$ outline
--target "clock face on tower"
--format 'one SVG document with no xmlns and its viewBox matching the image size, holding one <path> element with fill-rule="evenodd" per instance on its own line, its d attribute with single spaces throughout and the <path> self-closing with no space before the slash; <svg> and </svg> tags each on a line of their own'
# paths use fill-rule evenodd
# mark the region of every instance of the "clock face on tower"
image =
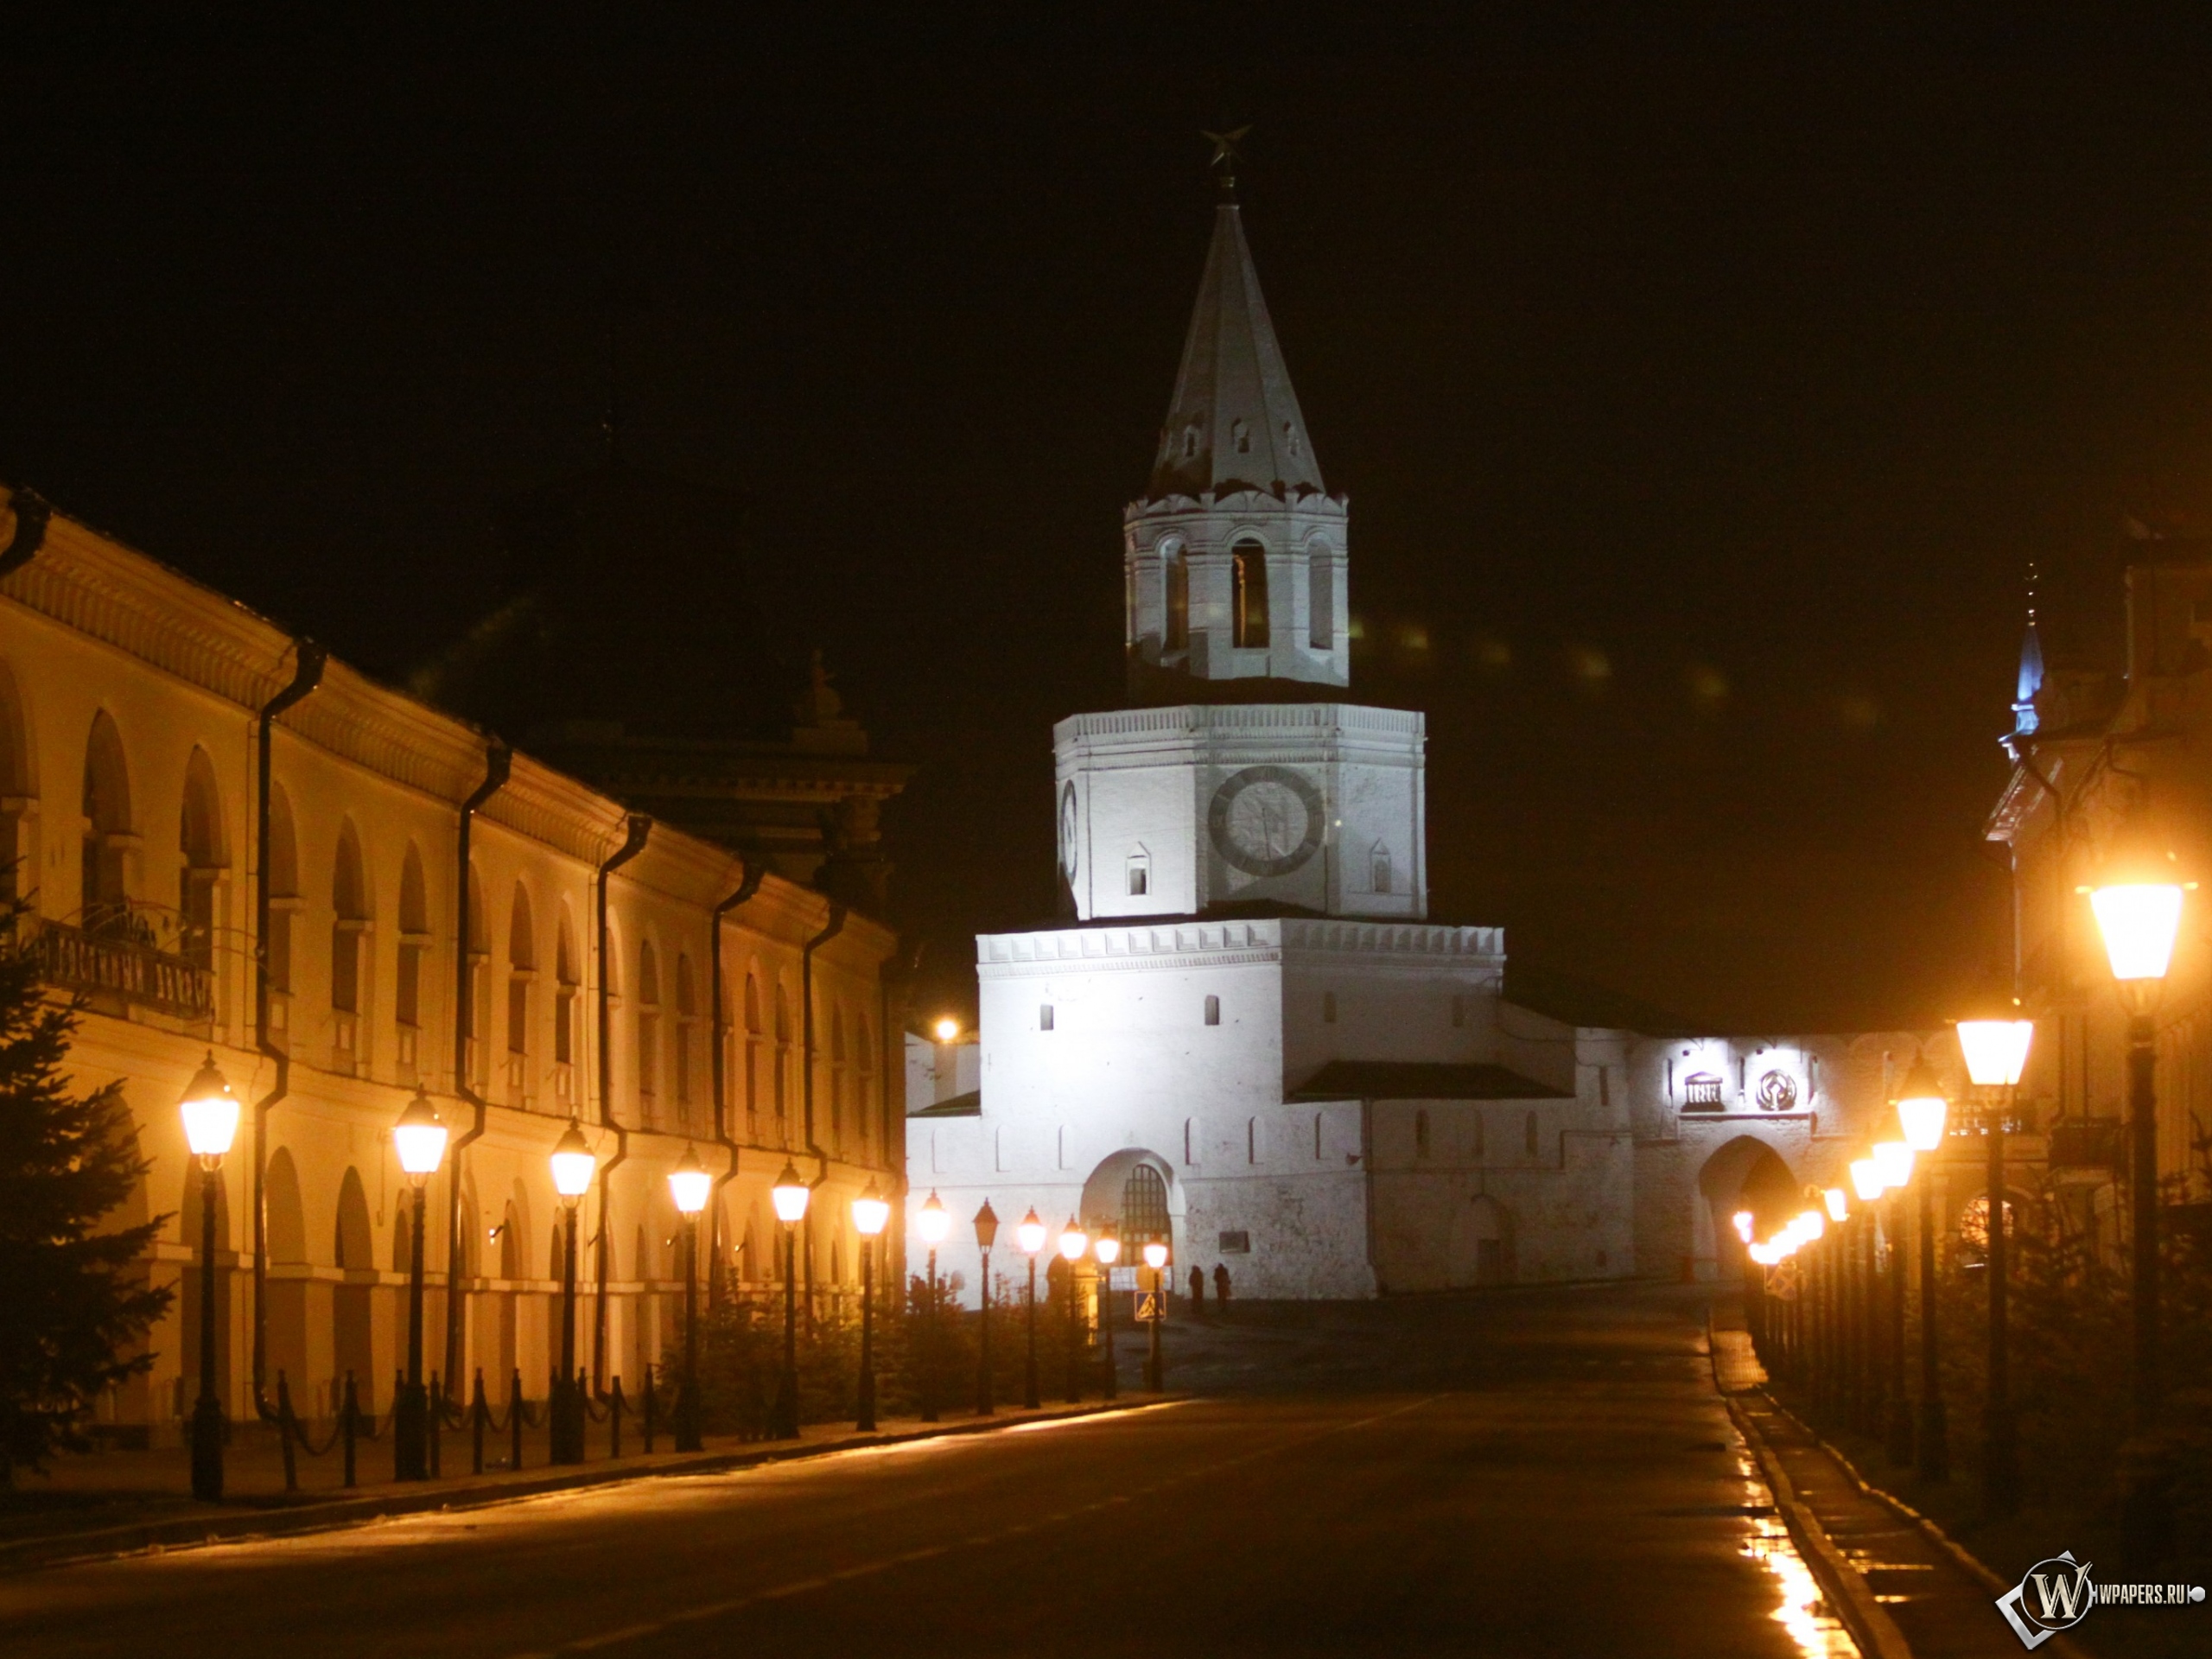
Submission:
<svg viewBox="0 0 2212 1659">
<path fill-rule="evenodd" d="M 1225 780 L 1213 797 L 1209 813 L 1209 835 L 1217 851 L 1231 867 L 1253 876 L 1271 877 L 1292 873 L 1308 862 L 1321 842 L 1325 812 L 1320 793 L 1304 774 L 1287 766 L 1262 766 L 1243 769 Z"/>
<path fill-rule="evenodd" d="M 1071 781 L 1063 785 L 1058 812 L 1058 842 L 1060 868 L 1065 879 L 1071 885 L 1075 882 L 1077 868 L 1077 804 L 1075 785 Z"/>
</svg>

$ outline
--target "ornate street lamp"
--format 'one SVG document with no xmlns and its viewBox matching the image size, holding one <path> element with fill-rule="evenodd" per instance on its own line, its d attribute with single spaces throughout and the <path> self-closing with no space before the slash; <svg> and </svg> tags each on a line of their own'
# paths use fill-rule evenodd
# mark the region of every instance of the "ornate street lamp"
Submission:
<svg viewBox="0 0 2212 1659">
<path fill-rule="evenodd" d="M 862 1192 L 851 1202 L 853 1223 L 861 1237 L 860 1253 L 861 1271 L 861 1338 L 857 1396 L 856 1427 L 864 1433 L 876 1428 L 876 1393 L 873 1341 L 873 1263 L 876 1243 L 887 1224 L 892 1205 L 882 1197 L 875 1181 L 872 1179 Z"/>
<path fill-rule="evenodd" d="M 1922 1373 L 1917 1470 L 1922 1479 L 1936 1483 L 1948 1478 L 1948 1416 L 1941 1391 L 1934 1173 L 1932 1164 L 1924 1168 L 1916 1189 L 1920 1295 Z M 1916 1154 L 1932 1154 L 1943 1145 L 1949 1102 L 1923 1057 L 1915 1056 L 1895 1105 L 1903 1137 Z"/>
<path fill-rule="evenodd" d="M 2127 1014 L 2132 1211 L 2133 1425 L 2139 1437 L 2154 1430 L 2163 1388 L 2155 1071 L 2155 1014 L 2177 939 L 2185 897 L 2183 884 L 2155 881 L 2105 885 L 2090 893 L 2091 903 Z M 2130 1565 L 2145 1569 L 2166 1554 L 2171 1520 L 2162 1471 L 2143 1467 L 2130 1477 L 2123 1498 L 2123 1545 Z"/>
<path fill-rule="evenodd" d="M 573 1119 L 550 1157 L 553 1183 L 563 1212 L 561 1365 L 551 1399 L 551 1462 L 576 1463 L 583 1460 L 583 1403 L 575 1389 L 578 1206 L 596 1173 L 596 1159 L 582 1134 L 579 1123 Z"/>
<path fill-rule="evenodd" d="M 925 1351 L 919 1370 L 920 1415 L 923 1421 L 932 1422 L 939 1421 L 936 1394 L 936 1363 L 940 1345 L 940 1311 L 937 1270 L 937 1250 L 949 1235 L 952 1217 L 933 1189 L 916 1215 L 916 1228 L 927 1249 Z"/>
<path fill-rule="evenodd" d="M 684 1220 L 684 1367 L 677 1404 L 674 1442 L 678 1452 L 701 1451 L 701 1407 L 697 1382 L 697 1264 L 701 1216 L 709 1198 L 714 1179 L 700 1161 L 694 1147 L 688 1143 L 683 1158 L 667 1177 L 672 1201 Z"/>
<path fill-rule="evenodd" d="M 217 1217 L 221 1198 L 220 1165 L 235 1139 L 241 1105 L 214 1062 L 211 1051 L 179 1103 L 188 1147 L 203 1171 L 200 1358 L 200 1389 L 192 1420 L 191 1480 L 194 1497 L 213 1503 L 223 1497 L 225 1414 L 219 1396 L 216 1367 L 217 1300 L 214 1257 L 217 1241 Z"/>
<path fill-rule="evenodd" d="M 779 1438 L 797 1439 L 799 1435 L 799 1405 L 796 1348 L 796 1236 L 809 1207 L 810 1190 L 789 1159 L 771 1191 L 772 1208 L 785 1229 L 785 1328 L 784 1361 L 771 1423 L 771 1433 Z"/>
<path fill-rule="evenodd" d="M 1041 1405 L 1036 1357 L 1037 1313 L 1036 1303 L 1036 1278 L 1037 1257 L 1046 1243 L 1046 1228 L 1033 1206 L 1017 1227 L 1017 1240 L 1027 1257 L 1027 1344 L 1024 1406 L 1033 1410 Z"/>
<path fill-rule="evenodd" d="M 1985 1263 L 1987 1303 L 1986 1381 L 1983 1442 L 1984 1501 L 1990 1514 L 2012 1513 L 2018 1503 L 2017 1424 L 2009 1393 L 2008 1269 L 2005 1135 L 2033 1035 L 2033 1022 L 2024 1019 L 1994 1018 L 1959 1021 L 1956 1031 L 1970 1080 L 1985 1096 L 1987 1234 Z"/>
<path fill-rule="evenodd" d="M 1853 1189 L 1862 1206 L 1856 1218 L 1853 1255 L 1855 1382 L 1853 1386 L 1853 1422 L 1862 1432 L 1880 1433 L 1885 1421 L 1884 1377 L 1878 1360 L 1878 1288 L 1875 1274 L 1878 1203 L 1884 1189 L 1878 1166 L 1872 1155 L 1851 1162 L 1849 1168 Z"/>
<path fill-rule="evenodd" d="M 1098 1300 L 1101 1345 L 1104 1362 L 1103 1396 L 1106 1401 L 1116 1400 L 1119 1392 L 1113 1340 L 1112 1311 L 1112 1270 L 1121 1254 L 1121 1242 L 1109 1224 L 1092 1243 L 1092 1250 L 1100 1269 Z"/>
<path fill-rule="evenodd" d="M 1076 1269 L 1089 1247 L 1089 1237 L 1076 1218 L 1071 1216 L 1059 1236 L 1058 1245 L 1065 1265 L 1067 1341 L 1065 1361 L 1066 1395 L 1069 1403 L 1079 1402 L 1081 1396 L 1080 1348 L 1081 1338 Z"/>
<path fill-rule="evenodd" d="M 408 1319 L 408 1355 L 405 1381 L 395 1418 L 395 1466 L 398 1479 L 429 1478 L 428 1446 L 429 1403 L 423 1377 L 423 1344 L 427 1185 L 442 1165 L 449 1134 L 427 1095 L 418 1090 L 394 1127 L 392 1136 L 398 1162 L 412 1185 Z"/>
<path fill-rule="evenodd" d="M 1913 1463 L 1914 1430 L 1911 1407 L 1905 1383 L 1904 1320 L 1905 1279 L 1900 1194 L 1910 1181 L 1914 1160 L 1913 1148 L 1900 1140 L 1880 1142 L 1872 1148 L 1872 1160 L 1882 1179 L 1885 1199 L 1883 1224 L 1885 1246 L 1889 1325 L 1887 1348 L 1887 1454 L 1892 1465 L 1904 1468 Z"/>
<path fill-rule="evenodd" d="M 997 1217 L 987 1198 L 973 1220 L 982 1262 L 981 1315 L 976 1412 L 980 1416 L 995 1414 L 990 1346 L 991 1320 L 991 1299 L 990 1256 L 999 1225 Z"/>
<path fill-rule="evenodd" d="M 1151 1275 L 1152 1305 L 1145 1385 L 1149 1392 L 1164 1392 L 1164 1370 L 1161 1333 L 1166 1294 L 1165 1271 L 1171 1255 L 1167 1243 L 1154 1239 L 1143 1245 L 1143 1259 Z"/>
</svg>

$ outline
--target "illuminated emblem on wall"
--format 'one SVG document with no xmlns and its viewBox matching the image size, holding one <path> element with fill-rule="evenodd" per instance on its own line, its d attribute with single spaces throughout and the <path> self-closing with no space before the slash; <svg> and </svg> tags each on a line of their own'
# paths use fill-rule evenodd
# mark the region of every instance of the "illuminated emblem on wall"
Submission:
<svg viewBox="0 0 2212 1659">
<path fill-rule="evenodd" d="M 1209 814 L 1209 833 L 1215 849 L 1231 867 L 1255 877 L 1274 877 L 1293 873 L 1306 863 L 1319 846 L 1325 820 L 1321 794 L 1302 773 L 1284 766 L 1263 766 L 1243 769 L 1226 780 L 1214 795 Z"/>
<path fill-rule="evenodd" d="M 1075 785 L 1071 781 L 1064 785 L 1058 809 L 1058 848 L 1059 868 L 1071 886 L 1074 883 L 1077 869 L 1077 806 Z"/>
<path fill-rule="evenodd" d="M 1782 1113 L 1795 1110 L 1798 1103 L 1798 1086 L 1794 1077 L 1780 1070 L 1766 1071 L 1759 1079 L 1755 1096 L 1758 1107 L 1765 1112 Z"/>
</svg>

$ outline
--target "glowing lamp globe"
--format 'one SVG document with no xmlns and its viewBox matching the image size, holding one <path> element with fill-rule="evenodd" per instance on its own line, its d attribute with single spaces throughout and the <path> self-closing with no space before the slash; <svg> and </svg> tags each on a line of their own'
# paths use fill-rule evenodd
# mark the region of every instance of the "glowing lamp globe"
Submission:
<svg viewBox="0 0 2212 1659">
<path fill-rule="evenodd" d="M 1904 1140 L 1916 1154 L 1936 1151 L 1942 1142 L 1948 1104 L 1939 1083 L 1923 1058 L 1916 1058 L 1902 1087 L 1895 1107 Z"/>
<path fill-rule="evenodd" d="M 852 1213 L 855 1228 L 863 1237 L 873 1238 L 881 1235 L 888 1221 L 891 1205 L 881 1195 L 876 1183 L 872 1179 L 862 1192 L 852 1201 Z"/>
<path fill-rule="evenodd" d="M 1808 1209 L 1800 1214 L 1796 1224 L 1799 1236 L 1806 1243 L 1816 1241 L 1823 1236 L 1826 1229 L 1826 1215 L 1820 1209 Z"/>
<path fill-rule="evenodd" d="M 1033 1206 L 1020 1223 L 1017 1224 L 1017 1238 L 1023 1252 L 1034 1256 L 1044 1248 L 1047 1230 Z"/>
<path fill-rule="evenodd" d="M 705 1208 L 711 1191 L 712 1177 L 699 1160 L 695 1147 L 688 1145 L 683 1157 L 670 1173 L 668 1179 L 672 1201 L 679 1212 L 687 1217 L 696 1216 Z"/>
<path fill-rule="evenodd" d="M 1765 1242 L 1753 1242 L 1747 1247 L 1747 1254 L 1752 1262 L 1763 1267 L 1772 1267 L 1779 1258 L 1771 1243 Z"/>
<path fill-rule="evenodd" d="M 974 1226 L 980 1250 L 987 1253 L 994 1247 L 999 1224 L 998 1217 L 987 1198 L 974 1218 Z"/>
<path fill-rule="evenodd" d="M 427 1095 L 418 1090 L 393 1128 L 392 1135 L 396 1155 L 404 1171 L 418 1187 L 441 1167 L 449 1134 Z"/>
<path fill-rule="evenodd" d="M 240 1115 L 240 1104 L 213 1060 L 211 1050 L 179 1103 L 188 1150 L 211 1170 L 229 1150 L 234 1139 Z"/>
<path fill-rule="evenodd" d="M 1121 1241 L 1109 1229 L 1103 1232 L 1092 1243 L 1093 1254 L 1102 1265 L 1110 1268 L 1118 1261 L 1121 1252 Z"/>
<path fill-rule="evenodd" d="M 771 1190 L 772 1205 L 779 1221 L 788 1226 L 797 1226 L 805 1217 L 810 1196 L 810 1191 L 790 1160 Z"/>
<path fill-rule="evenodd" d="M 941 1245 L 949 1235 L 951 1217 L 933 1189 L 917 1214 L 916 1229 L 925 1245 L 932 1250 Z"/>
<path fill-rule="evenodd" d="M 1151 1241 L 1143 1245 L 1143 1259 L 1147 1268 L 1156 1272 L 1164 1268 L 1169 1260 L 1169 1251 L 1166 1243 L 1158 1241 Z"/>
<path fill-rule="evenodd" d="M 1080 1260 L 1089 1245 L 1088 1236 L 1075 1217 L 1071 1217 L 1059 1236 L 1058 1247 L 1063 1258 L 1071 1263 Z"/>
<path fill-rule="evenodd" d="M 1878 1162 L 1872 1156 L 1852 1161 L 1849 1166 L 1853 1189 L 1862 1202 L 1872 1203 L 1881 1196 L 1885 1185 Z"/>
<path fill-rule="evenodd" d="M 1880 1174 L 1885 1190 L 1900 1189 L 1910 1184 L 1914 1163 L 1914 1149 L 1902 1140 L 1877 1143 L 1873 1150 L 1873 1157 Z"/>
<path fill-rule="evenodd" d="M 2170 967 L 2183 904 L 2183 888 L 2177 884 L 2143 884 L 2106 885 L 2090 893 L 2091 906 L 2103 938 L 2114 978 L 2123 982 L 2164 980 Z"/>
<path fill-rule="evenodd" d="M 596 1166 L 596 1160 L 575 1122 L 572 1121 L 550 1154 L 551 1174 L 557 1195 L 571 1205 L 588 1191 Z"/>
<path fill-rule="evenodd" d="M 1827 1189 L 1823 1195 L 1829 1219 L 1837 1223 L 1844 1222 L 1849 1216 L 1849 1195 L 1844 1187 L 1838 1186 Z"/>
<path fill-rule="evenodd" d="M 1961 1020 L 1955 1029 L 1971 1083 L 1980 1088 L 2012 1087 L 2018 1084 L 2024 1071 L 2033 1032 L 2033 1022 L 2026 1020 L 1993 1019 Z"/>
</svg>

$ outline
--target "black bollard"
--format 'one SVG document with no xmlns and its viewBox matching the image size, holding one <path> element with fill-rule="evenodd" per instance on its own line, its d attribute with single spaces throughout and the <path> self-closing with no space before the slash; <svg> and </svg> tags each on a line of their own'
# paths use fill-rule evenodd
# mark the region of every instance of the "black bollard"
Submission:
<svg viewBox="0 0 2212 1659">
<path fill-rule="evenodd" d="M 434 1370 L 431 1374 L 429 1392 L 429 1464 L 430 1475 L 434 1479 L 441 1476 L 441 1433 L 444 1401 L 439 1374 Z"/>
<path fill-rule="evenodd" d="M 356 1487 L 356 1418 L 357 1401 L 353 1375 L 349 1370 L 345 1376 L 341 1409 L 341 1424 L 343 1447 L 343 1485 L 349 1489 Z"/>
<path fill-rule="evenodd" d="M 653 1366 L 649 1363 L 645 1367 L 642 1421 L 643 1451 L 649 1456 L 653 1451 L 656 1424 L 657 1403 Z"/>
<path fill-rule="evenodd" d="M 611 1427 L 610 1457 L 618 1459 L 621 1455 L 621 1421 L 625 1403 L 620 1380 L 619 1374 L 613 1380 L 609 1408 Z"/>
<path fill-rule="evenodd" d="M 277 1380 L 278 1421 L 284 1478 L 284 1490 L 289 1495 L 298 1491 L 295 1438 L 296 1432 L 294 1415 L 284 1371 L 279 1370 Z"/>
<path fill-rule="evenodd" d="M 488 1416 L 488 1408 L 481 1367 L 475 1370 L 470 1411 L 472 1433 L 472 1473 L 480 1475 L 484 1471 L 485 1439 Z"/>
<path fill-rule="evenodd" d="M 524 1400 L 520 1371 L 518 1366 L 512 1371 L 510 1410 L 511 1427 L 511 1469 L 520 1470 L 523 1466 Z"/>
</svg>

